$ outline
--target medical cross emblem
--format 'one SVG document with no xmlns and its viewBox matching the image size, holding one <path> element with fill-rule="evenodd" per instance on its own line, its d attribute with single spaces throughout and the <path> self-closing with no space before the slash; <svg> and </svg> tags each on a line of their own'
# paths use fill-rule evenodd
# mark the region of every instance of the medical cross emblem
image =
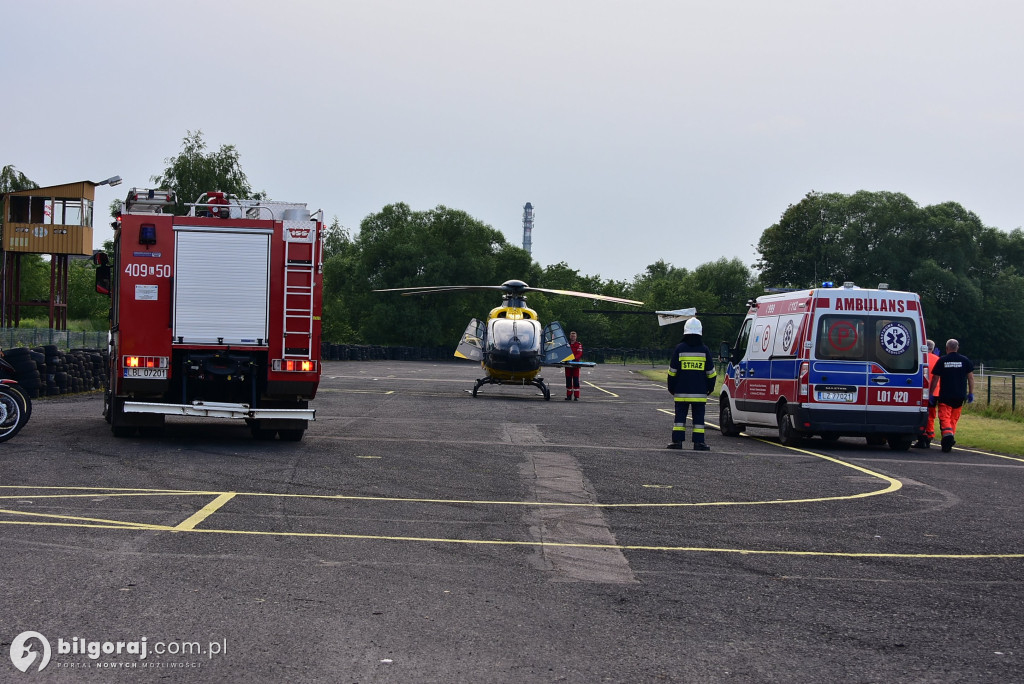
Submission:
<svg viewBox="0 0 1024 684">
<path fill-rule="evenodd" d="M 883 349 L 888 353 L 895 356 L 904 353 L 910 345 L 910 332 L 904 324 L 894 322 L 886 325 L 882 330 L 880 334 L 880 342 Z"/>
</svg>

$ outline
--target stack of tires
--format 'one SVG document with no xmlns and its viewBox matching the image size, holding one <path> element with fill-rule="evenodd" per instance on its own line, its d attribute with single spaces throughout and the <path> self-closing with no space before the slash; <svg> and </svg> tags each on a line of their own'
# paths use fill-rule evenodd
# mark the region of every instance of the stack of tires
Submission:
<svg viewBox="0 0 1024 684">
<path fill-rule="evenodd" d="M 22 347 L 4 350 L 5 357 L 15 369 L 17 380 L 32 398 L 89 391 L 102 388 L 106 383 L 106 354 L 98 350 L 78 349 L 66 352 L 53 345 L 30 348 Z"/>
<path fill-rule="evenodd" d="M 16 374 L 15 378 L 31 398 L 37 398 L 41 395 L 42 375 L 37 361 L 44 356 L 25 347 L 4 350 L 4 357 L 14 368 Z"/>
</svg>

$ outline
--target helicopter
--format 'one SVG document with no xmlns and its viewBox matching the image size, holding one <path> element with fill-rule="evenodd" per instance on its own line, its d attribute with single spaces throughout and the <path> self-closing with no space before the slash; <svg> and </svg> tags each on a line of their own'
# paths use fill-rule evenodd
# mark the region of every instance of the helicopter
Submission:
<svg viewBox="0 0 1024 684">
<path fill-rule="evenodd" d="M 526 292 L 537 292 L 573 296 L 635 306 L 641 306 L 642 302 L 623 298 L 565 290 L 531 287 L 522 281 L 512 279 L 498 285 L 478 285 L 414 287 L 379 289 L 374 292 L 401 292 L 403 296 L 478 290 L 499 290 L 502 294 L 502 304 L 490 311 L 486 321 L 471 319 L 462 336 L 455 352 L 456 357 L 480 362 L 486 376 L 477 379 L 471 393 L 475 398 L 479 389 L 485 384 L 535 386 L 542 391 L 545 400 L 550 400 L 550 389 L 540 374 L 543 367 L 594 366 L 593 362 L 575 361 L 566 335 L 560 323 L 552 322 L 542 327 L 536 311 L 526 305 Z"/>
</svg>

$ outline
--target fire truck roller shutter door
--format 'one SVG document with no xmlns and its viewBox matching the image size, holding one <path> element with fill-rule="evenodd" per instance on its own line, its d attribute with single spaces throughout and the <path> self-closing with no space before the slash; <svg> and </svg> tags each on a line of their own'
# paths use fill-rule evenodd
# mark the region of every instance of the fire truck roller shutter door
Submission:
<svg viewBox="0 0 1024 684">
<path fill-rule="evenodd" d="M 251 345 L 266 344 L 268 335 L 268 322 L 270 231 L 208 231 L 195 228 L 177 227 L 173 337 L 187 343 L 215 343 Z"/>
</svg>

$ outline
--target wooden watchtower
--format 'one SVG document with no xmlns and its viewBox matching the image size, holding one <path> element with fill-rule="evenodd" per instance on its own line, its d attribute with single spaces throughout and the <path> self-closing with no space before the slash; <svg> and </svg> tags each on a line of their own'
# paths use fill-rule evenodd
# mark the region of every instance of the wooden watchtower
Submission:
<svg viewBox="0 0 1024 684">
<path fill-rule="evenodd" d="M 48 307 L 50 328 L 61 330 L 67 329 L 68 265 L 70 255 L 92 256 L 95 187 L 102 184 L 117 185 L 121 178 L 116 177 L 100 183 L 87 181 L 9 192 L 3 196 L 3 234 L 0 252 L 3 256 L 2 307 L 0 311 L 0 327 L 18 327 L 23 307 Z M 49 254 L 51 268 L 49 301 L 23 301 L 21 290 L 21 261 L 24 254 Z"/>
</svg>

